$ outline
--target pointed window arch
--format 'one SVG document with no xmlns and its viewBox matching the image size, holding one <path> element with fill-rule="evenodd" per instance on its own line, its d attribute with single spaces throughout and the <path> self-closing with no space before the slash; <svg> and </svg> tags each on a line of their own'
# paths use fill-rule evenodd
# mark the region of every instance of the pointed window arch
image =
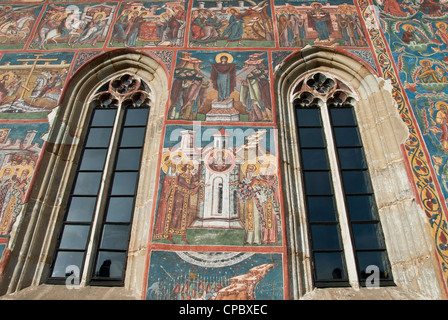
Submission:
<svg viewBox="0 0 448 320">
<path fill-rule="evenodd" d="M 29 207 L 31 219 L 27 230 L 34 230 L 29 237 L 22 236 L 23 241 L 11 257 L 17 267 L 6 270 L 9 278 L 8 293 L 16 292 L 28 286 L 38 286 L 42 284 L 74 284 L 89 295 L 91 285 L 99 285 L 95 292 L 105 292 L 108 286 L 115 286 L 114 291 L 117 295 L 137 297 L 144 292 L 146 262 L 148 251 L 149 228 L 147 224 L 151 221 L 154 201 L 157 193 L 157 178 L 166 106 L 169 97 L 168 84 L 168 73 L 164 65 L 149 55 L 125 49 L 110 51 L 96 57 L 79 69 L 70 79 L 58 108 L 51 114 L 49 131 L 47 135 L 48 146 L 45 151 L 41 173 L 36 178 L 36 184 Z M 73 258 L 58 260 L 58 254 L 77 255 L 78 259 Z M 102 267 L 104 260 L 111 260 L 112 265 Z M 117 185 L 133 186 L 125 189 L 116 188 Z M 95 181 L 96 184 L 86 183 L 82 188 L 82 182 Z M 117 179 L 126 182 L 116 184 Z M 119 263 L 113 266 L 114 260 Z"/>
<path fill-rule="evenodd" d="M 356 265 L 356 274 L 360 284 L 365 286 L 367 277 L 371 274 L 370 268 L 376 268 L 378 279 L 383 284 L 392 282 L 391 270 L 377 209 L 369 172 L 354 110 L 355 94 L 343 82 L 320 71 L 308 75 L 298 83 L 294 90 L 293 99 L 297 125 L 299 150 L 303 183 L 303 192 L 308 224 L 313 266 L 313 276 L 315 285 L 321 287 L 349 285 L 349 276 L 348 265 Z"/>
<path fill-rule="evenodd" d="M 124 73 L 115 76 L 102 85 L 89 99 L 91 114 L 76 174 L 70 195 L 50 275 L 51 281 L 66 280 L 73 270 L 82 275 L 85 265 L 91 268 L 90 283 L 121 285 L 123 282 L 133 214 L 141 161 L 150 106 L 150 90 L 146 82 L 134 74 Z M 94 224 L 98 225 L 99 234 L 95 235 Z M 98 239 L 97 243 L 92 239 Z"/>
<path fill-rule="evenodd" d="M 314 257 L 316 253 L 311 230 L 315 224 L 310 221 L 306 202 L 312 198 L 305 194 L 306 184 L 304 168 L 310 163 L 316 165 L 323 162 L 309 161 L 302 155 L 297 112 L 298 109 L 316 109 L 324 125 L 319 129 L 325 133 L 325 148 L 331 147 L 331 152 L 325 150 L 331 167 L 326 175 L 331 178 L 333 191 L 339 188 L 340 192 L 334 193 L 338 220 L 330 221 L 340 229 L 336 237 L 342 242 L 340 248 L 323 248 L 338 251 L 343 257 L 347 276 L 340 284 L 348 287 L 342 291 L 351 297 L 363 292 L 363 285 L 371 283 L 372 278 L 365 279 L 364 269 L 371 276 L 375 271 L 383 280 L 378 282 L 382 292 L 394 291 L 399 295 L 414 289 L 428 297 L 432 295 L 427 285 L 416 283 L 420 270 L 427 272 L 429 282 L 437 286 L 437 271 L 422 261 L 419 257 L 432 255 L 430 235 L 424 234 L 422 239 L 404 237 L 414 232 L 416 226 L 422 230 L 426 228 L 424 221 L 424 211 L 418 206 L 407 169 L 406 158 L 403 147 L 409 137 L 409 129 L 400 116 L 398 107 L 393 95 L 393 86 L 362 62 L 335 49 L 308 46 L 292 54 L 275 68 L 275 81 L 276 119 L 278 126 L 278 141 L 286 226 L 286 238 L 288 243 L 289 283 L 290 297 L 296 299 L 304 297 L 325 298 L 329 291 L 325 289 L 315 291 L 316 287 L 335 286 L 338 282 L 326 281 L 330 272 L 323 278 L 316 277 Z M 368 169 L 346 168 L 341 165 L 339 158 L 360 158 L 359 146 L 338 147 L 335 138 L 338 132 L 357 132 L 362 143 L 365 163 Z M 369 187 L 360 194 L 344 194 L 345 188 L 356 185 L 344 185 L 343 177 L 358 176 L 364 177 L 368 170 L 370 183 L 364 184 Z M 385 254 L 383 249 L 387 249 L 389 267 L 387 275 L 380 265 L 376 269 L 362 267 L 376 254 Z M 357 234 L 377 234 L 375 228 L 377 220 L 381 225 L 384 238 L 377 242 L 366 242 L 364 247 L 356 243 Z M 332 111 L 355 115 L 356 126 L 335 126 L 332 122 Z M 350 211 L 355 205 L 361 207 L 376 208 L 377 215 L 366 220 L 362 217 L 350 217 Z M 303 152 L 310 154 L 324 154 L 322 150 L 307 149 Z M 368 201 L 372 190 L 376 203 Z M 311 131 L 316 129 L 305 127 L 303 131 Z M 319 201 L 316 205 L 323 205 L 326 201 Z M 420 240 L 427 244 L 425 248 L 421 245 Z M 359 202 L 354 201 L 355 196 L 359 196 Z M 403 254 L 403 244 L 408 248 Z M 325 177 L 324 172 L 315 175 Z M 414 269 L 409 269 L 410 260 Z M 382 258 L 376 258 L 379 264 Z M 339 210 L 342 205 L 346 208 Z"/>
</svg>

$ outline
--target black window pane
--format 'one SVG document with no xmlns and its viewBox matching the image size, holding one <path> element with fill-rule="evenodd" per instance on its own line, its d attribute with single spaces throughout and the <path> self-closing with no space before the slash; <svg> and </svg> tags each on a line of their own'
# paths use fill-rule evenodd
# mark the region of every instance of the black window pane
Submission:
<svg viewBox="0 0 448 320">
<path fill-rule="evenodd" d="M 376 212 L 376 206 L 374 201 L 373 196 L 367 195 L 363 195 L 359 196 L 346 196 L 348 206 L 349 216 L 352 221 L 363 220 L 373 220 L 377 219 Z"/>
<path fill-rule="evenodd" d="M 74 194 L 79 195 L 96 195 L 98 192 L 101 178 L 102 174 L 101 172 L 79 172 L 77 178 L 74 191 Z"/>
<path fill-rule="evenodd" d="M 136 190 L 136 185 L 138 174 L 137 172 L 116 172 L 114 176 L 111 195 L 116 195 L 135 195 L 134 194 Z"/>
<path fill-rule="evenodd" d="M 382 249 L 384 248 L 381 244 L 379 239 L 383 238 L 379 229 L 379 225 L 377 223 L 369 224 L 359 224 L 353 223 L 352 225 L 355 244 L 356 249 Z"/>
<path fill-rule="evenodd" d="M 66 220 L 70 222 L 91 222 L 95 208 L 96 201 L 96 197 L 72 197 L 70 203 Z"/>
<path fill-rule="evenodd" d="M 334 128 L 335 138 L 337 147 L 361 146 L 361 142 L 359 138 L 358 131 L 356 127 L 341 127 L 339 128 Z"/>
<path fill-rule="evenodd" d="M 116 109 L 95 109 L 92 121 L 91 126 L 113 126 L 115 118 L 116 113 Z"/>
<path fill-rule="evenodd" d="M 107 210 L 106 222 L 130 222 L 133 210 L 134 204 L 134 197 L 111 197 L 109 199 L 108 212 Z"/>
<path fill-rule="evenodd" d="M 146 126 L 149 110 L 148 108 L 142 108 L 140 109 L 127 109 L 125 122 L 125 126 Z"/>
<path fill-rule="evenodd" d="M 72 271 L 74 266 L 78 267 L 80 271 L 83 263 L 84 252 L 72 252 L 61 251 L 57 253 L 54 266 L 51 277 L 67 277 L 72 273 L 66 273 Z"/>
<path fill-rule="evenodd" d="M 91 148 L 107 148 L 109 145 L 112 129 L 113 128 L 91 128 L 88 135 L 87 140 L 86 147 Z"/>
<path fill-rule="evenodd" d="M 128 242 L 129 226 L 127 225 L 114 225 L 106 224 L 103 229 L 103 231 L 100 246 L 101 249 L 125 250 L 126 250 L 128 246 Z"/>
<path fill-rule="evenodd" d="M 327 158 L 326 149 L 302 149 L 302 158 L 303 162 L 304 170 L 322 170 L 329 169 Z"/>
<path fill-rule="evenodd" d="M 86 225 L 65 225 L 62 234 L 60 245 L 59 247 L 62 249 L 79 249 L 83 250 L 85 249 L 90 230 L 90 226 Z"/>
<path fill-rule="evenodd" d="M 316 276 L 316 280 L 342 280 L 347 279 L 346 273 L 342 258 L 342 253 L 338 252 L 330 253 L 314 253 L 314 260 Z"/>
<path fill-rule="evenodd" d="M 341 249 L 339 238 L 338 228 L 337 225 L 312 225 L 311 228 L 313 246 L 313 250 L 336 250 Z"/>
<path fill-rule="evenodd" d="M 376 267 L 379 269 L 379 275 L 380 279 L 387 280 L 392 280 L 392 276 L 389 270 L 388 264 L 388 260 L 387 255 L 385 251 L 365 251 L 357 253 L 357 257 L 360 273 L 360 277 L 363 281 L 372 274 L 372 269 Z M 371 267 L 367 270 L 368 266 L 374 266 L 373 268 Z"/>
<path fill-rule="evenodd" d="M 126 253 L 120 252 L 113 252 L 99 251 L 97 263 L 95 269 L 94 276 L 100 278 L 105 278 L 103 279 L 110 278 L 120 279 L 123 278 L 126 255 Z"/>
<path fill-rule="evenodd" d="M 334 202 L 334 197 L 329 197 L 324 196 L 320 197 L 307 197 L 307 202 L 310 222 L 336 222 L 336 212 Z"/>
<path fill-rule="evenodd" d="M 356 125 L 356 123 L 352 108 L 331 108 L 330 110 L 330 114 L 333 126 L 347 126 Z"/>
<path fill-rule="evenodd" d="M 333 189 L 332 189 L 330 173 L 328 172 L 305 172 L 304 175 L 306 193 L 309 195 L 328 195 L 333 193 Z"/>
<path fill-rule="evenodd" d="M 345 171 L 342 173 L 344 186 L 346 194 L 367 193 L 371 193 L 372 191 L 370 184 L 368 172 L 366 171 Z"/>
<path fill-rule="evenodd" d="M 326 147 L 325 142 L 323 134 L 322 129 L 318 128 L 300 128 L 299 131 L 299 135 L 300 145 L 302 148 L 315 147 Z"/>
<path fill-rule="evenodd" d="M 124 128 L 123 130 L 122 139 L 120 145 L 120 147 L 142 147 L 143 145 L 144 137 L 146 128 L 142 127 L 131 127 L 129 128 Z"/>
<path fill-rule="evenodd" d="M 341 167 L 341 169 L 366 169 L 367 165 L 361 148 L 339 148 L 338 150 L 338 154 Z"/>
<path fill-rule="evenodd" d="M 140 167 L 140 163 L 142 150 L 143 149 L 140 148 L 136 149 L 120 149 L 118 155 L 116 170 L 138 170 Z"/>
<path fill-rule="evenodd" d="M 320 109 L 307 109 L 297 108 L 296 110 L 296 114 L 297 120 L 299 127 L 320 126 L 321 126 L 320 113 Z"/>
<path fill-rule="evenodd" d="M 107 149 L 86 149 L 83 154 L 83 156 L 81 161 L 80 170 L 98 170 L 102 171 L 103 169 L 107 153 Z"/>
</svg>

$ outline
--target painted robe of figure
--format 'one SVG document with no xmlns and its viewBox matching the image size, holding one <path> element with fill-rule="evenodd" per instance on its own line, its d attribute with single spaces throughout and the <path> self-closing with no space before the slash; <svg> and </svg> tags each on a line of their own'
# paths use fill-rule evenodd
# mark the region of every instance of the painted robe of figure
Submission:
<svg viewBox="0 0 448 320">
<path fill-rule="evenodd" d="M 313 28 L 317 31 L 319 40 L 329 40 L 330 36 L 333 31 L 332 22 L 329 13 L 322 10 L 320 4 L 315 4 L 312 10 L 307 13 L 308 17 L 309 27 Z"/>
<path fill-rule="evenodd" d="M 7 236 L 9 233 L 13 224 L 20 213 L 22 206 L 25 202 L 27 186 L 28 186 L 29 180 L 28 178 L 32 173 L 30 169 L 25 168 L 20 171 L 18 176 L 12 178 L 13 184 L 7 196 L 5 201 L 1 220 L 0 225 L 0 236 Z"/>
<path fill-rule="evenodd" d="M 244 244 L 254 245 L 252 244 L 261 244 L 261 236 L 262 230 L 261 230 L 263 215 L 263 207 L 258 196 L 258 186 L 259 180 L 256 178 L 255 173 L 257 169 L 254 164 L 248 164 L 245 172 L 240 182 L 236 186 L 237 194 L 243 204 L 242 218 L 246 233 Z"/>
<path fill-rule="evenodd" d="M 156 224 L 159 234 L 155 235 L 154 239 L 167 239 L 174 243 L 173 235 L 182 235 L 182 240 L 188 244 L 186 237 L 186 232 L 189 222 L 195 214 L 194 209 L 201 198 L 203 181 L 199 181 L 198 177 L 191 172 L 194 167 L 188 163 L 183 165 L 175 180 L 171 181 L 171 186 L 169 189 L 169 194 L 166 194 L 165 199 L 162 198 L 161 202 L 166 201 L 159 209 L 158 211 Z M 159 230 L 162 223 L 163 225 L 163 230 Z"/>
<path fill-rule="evenodd" d="M 244 33 L 244 28 L 243 26 L 244 20 L 243 18 L 245 14 L 239 14 L 237 9 L 233 8 L 232 8 L 228 10 L 231 15 L 229 19 L 229 23 L 228 25 L 224 30 L 222 34 L 222 38 L 228 37 L 227 38 L 227 42 L 225 46 L 227 47 L 228 46 L 230 42 L 238 41 L 238 44 L 241 45 L 241 41 Z"/>
<path fill-rule="evenodd" d="M 229 98 L 231 93 L 233 92 L 236 86 L 236 64 L 227 63 L 229 59 L 225 56 L 221 56 L 220 63 L 214 63 L 211 70 L 210 81 L 212 82 L 214 89 L 218 91 L 218 100 L 223 101 Z"/>
<path fill-rule="evenodd" d="M 249 121 L 267 121 L 272 119 L 272 113 L 271 109 L 269 77 L 266 66 L 263 65 L 258 67 L 252 71 L 242 83 L 240 94 L 240 99 L 245 107 L 249 115 Z"/>
</svg>

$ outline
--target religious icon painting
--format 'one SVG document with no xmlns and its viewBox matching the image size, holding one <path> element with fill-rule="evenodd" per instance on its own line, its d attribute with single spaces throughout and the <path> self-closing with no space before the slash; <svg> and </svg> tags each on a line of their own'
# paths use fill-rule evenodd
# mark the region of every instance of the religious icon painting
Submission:
<svg viewBox="0 0 448 320">
<path fill-rule="evenodd" d="M 99 2 L 93 3 L 53 4 L 49 6 L 40 22 L 33 40 L 28 47 L 32 49 L 47 50 L 89 48 L 101 48 L 107 38 L 113 19 L 116 9 L 116 3 Z"/>
<path fill-rule="evenodd" d="M 0 113 L 26 113 L 30 114 L 47 113 L 57 106 L 64 87 L 74 54 L 73 52 L 59 52 L 55 53 L 7 53 L 3 55 L 0 61 Z"/>
<path fill-rule="evenodd" d="M 156 243 L 192 245 L 263 246 L 269 247 L 281 245 L 282 240 L 280 236 L 282 230 L 280 196 L 275 148 L 276 130 L 272 127 L 228 127 L 197 125 L 191 126 L 167 125 L 164 146 L 162 154 L 157 206 L 154 224 L 152 241 Z"/>
<path fill-rule="evenodd" d="M 342 0 L 332 1 L 331 4 L 318 1 L 312 1 L 282 0 L 275 0 L 275 12 L 277 25 L 279 44 L 282 47 L 303 47 L 307 45 L 313 45 L 333 47 L 368 47 L 363 25 L 359 18 L 358 13 L 353 1 L 344 1 Z"/>
<path fill-rule="evenodd" d="M 221 122 L 273 122 L 270 80 L 268 64 L 268 56 L 266 52 L 228 51 L 199 51 L 179 51 L 174 72 L 168 115 L 168 120 L 179 120 Z"/>
<path fill-rule="evenodd" d="M 0 47 L 5 50 L 23 49 L 25 44 L 28 40 L 37 18 L 42 10 L 42 5 L 15 5 L 5 4 L 0 6 Z"/>
<path fill-rule="evenodd" d="M 186 11 L 188 7 L 188 2 L 174 1 L 144 1 L 142 2 L 131 2 L 123 3 L 112 29 L 112 34 L 109 43 L 109 47 L 166 47 L 183 46 L 184 44 L 186 25 Z"/>
<path fill-rule="evenodd" d="M 250 1 L 195 1 L 193 6 L 191 18 L 191 25 L 189 35 L 189 47 L 273 47 L 275 44 L 271 10 L 269 1 L 264 0 L 257 3 Z"/>
<path fill-rule="evenodd" d="M 147 300 L 284 300 L 283 261 L 283 255 L 278 253 L 227 252 L 188 252 L 152 251 L 150 259 L 146 295 Z"/>
</svg>

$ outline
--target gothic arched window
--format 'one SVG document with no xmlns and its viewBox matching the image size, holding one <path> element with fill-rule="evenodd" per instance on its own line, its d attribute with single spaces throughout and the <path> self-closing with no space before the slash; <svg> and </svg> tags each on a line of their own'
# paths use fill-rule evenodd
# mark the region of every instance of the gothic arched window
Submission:
<svg viewBox="0 0 448 320">
<path fill-rule="evenodd" d="M 317 72 L 307 76 L 296 85 L 293 95 L 293 103 L 296 119 L 303 186 L 303 192 L 309 230 L 314 282 L 317 287 L 340 286 L 348 286 L 350 268 L 356 273 L 360 285 L 365 285 L 366 279 L 375 271 L 382 284 L 391 283 L 392 279 L 391 271 L 368 168 L 354 110 L 355 94 L 342 82 L 321 72 Z"/>
<path fill-rule="evenodd" d="M 87 274 L 90 284 L 122 285 L 124 278 L 131 227 L 146 129 L 148 121 L 150 100 L 149 98 L 150 90 L 147 84 L 136 75 L 124 73 L 115 76 L 99 87 L 89 99 L 87 104 L 91 114 L 71 192 L 69 198 L 50 273 L 50 282 L 60 282 L 75 273 L 76 275 Z"/>
</svg>

